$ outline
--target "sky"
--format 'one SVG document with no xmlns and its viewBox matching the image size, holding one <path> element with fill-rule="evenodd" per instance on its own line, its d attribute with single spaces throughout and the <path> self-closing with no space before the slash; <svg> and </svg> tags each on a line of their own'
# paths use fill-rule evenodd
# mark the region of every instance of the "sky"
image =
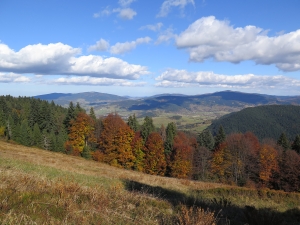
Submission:
<svg viewBox="0 0 300 225">
<path fill-rule="evenodd" d="M 294 0 L 136 0 L 74 0 L 70 1 L 54 0 L 0 0 L 0 95 L 25 96 L 33 96 L 52 93 L 100 92 L 125 96 L 140 97 L 168 93 L 195 95 L 227 90 L 275 95 L 300 95 L 300 0 Z"/>
</svg>

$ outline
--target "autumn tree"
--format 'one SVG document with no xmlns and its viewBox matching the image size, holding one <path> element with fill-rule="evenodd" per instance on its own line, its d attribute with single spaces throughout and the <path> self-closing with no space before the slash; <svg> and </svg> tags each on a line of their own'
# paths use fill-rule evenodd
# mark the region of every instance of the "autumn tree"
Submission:
<svg viewBox="0 0 300 225">
<path fill-rule="evenodd" d="M 193 175 L 195 179 L 199 180 L 206 180 L 208 177 L 210 165 L 211 158 L 212 156 L 212 152 L 205 147 L 203 146 L 199 146 L 195 149 L 193 159 Z"/>
<path fill-rule="evenodd" d="M 164 175 L 166 171 L 166 162 L 164 152 L 164 145 L 161 137 L 159 133 L 155 132 L 151 132 L 153 133 L 150 133 L 145 144 L 144 151 L 145 155 L 144 160 L 144 172 L 154 175 Z"/>
<path fill-rule="evenodd" d="M 84 112 L 79 112 L 75 120 L 71 121 L 71 125 L 69 129 L 69 136 L 68 134 L 69 139 L 66 143 L 66 146 L 68 146 L 72 148 L 74 152 L 82 153 L 83 149 L 89 147 L 89 144 L 96 141 L 94 135 L 94 122 L 92 118 Z"/>
<path fill-rule="evenodd" d="M 140 133 L 141 132 L 136 132 L 133 139 L 131 143 L 132 151 L 135 158 L 134 162 L 133 169 L 137 171 L 143 171 L 144 169 L 144 155 L 145 157 L 144 148 L 143 140 Z"/>
<path fill-rule="evenodd" d="M 130 128 L 122 119 L 118 114 L 109 114 L 103 121 L 103 129 L 100 135 L 99 145 L 104 155 L 104 162 L 117 167 L 127 168 L 129 169 L 133 168 L 135 160 L 134 153 L 133 155 L 131 144 L 134 136 L 134 132 Z"/>
<path fill-rule="evenodd" d="M 275 149 L 268 145 L 264 144 L 265 145 L 262 145 L 260 150 L 259 153 L 259 177 L 262 181 L 264 185 L 267 185 L 271 177 L 272 173 L 278 169 L 277 152 Z"/>
<path fill-rule="evenodd" d="M 170 172 L 170 176 L 178 178 L 186 178 L 190 176 L 192 169 L 192 163 L 193 149 L 190 144 L 190 142 L 187 136 L 182 132 L 178 132 L 174 139 L 174 143 L 171 158 Z"/>
</svg>

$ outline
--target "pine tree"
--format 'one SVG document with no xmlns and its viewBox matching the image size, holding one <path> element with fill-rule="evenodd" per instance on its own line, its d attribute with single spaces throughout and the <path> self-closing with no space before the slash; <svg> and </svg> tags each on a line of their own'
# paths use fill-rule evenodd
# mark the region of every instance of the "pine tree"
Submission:
<svg viewBox="0 0 300 225">
<path fill-rule="evenodd" d="M 300 153 L 300 135 L 298 134 L 295 138 L 292 144 L 292 146 L 291 146 L 293 150 L 295 150 L 299 155 Z"/>
<path fill-rule="evenodd" d="M 168 123 L 166 130 L 166 140 L 164 144 L 165 151 L 165 155 L 166 153 L 167 155 L 171 153 L 173 148 L 174 139 L 176 134 L 176 130 L 177 130 L 176 126 L 174 122 L 170 122 L 172 123 Z"/>
<path fill-rule="evenodd" d="M 128 124 L 131 129 L 135 132 L 137 132 L 139 127 L 138 121 L 137 120 L 135 114 L 132 115 L 134 116 L 129 116 L 127 124 Z"/>
<path fill-rule="evenodd" d="M 37 123 L 35 123 L 33 128 L 32 137 L 32 145 L 37 147 L 41 147 L 42 137 L 42 136 L 41 132 Z"/>
<path fill-rule="evenodd" d="M 215 146 L 215 142 L 213 137 L 210 131 L 208 130 L 207 130 L 203 131 L 203 132 L 199 134 L 199 138 L 198 143 L 199 141 L 199 146 L 203 146 L 209 149 L 209 150 L 213 150 L 214 146 Z"/>
<path fill-rule="evenodd" d="M 93 107 L 91 107 L 90 110 L 89 116 L 90 116 L 95 122 L 97 118 L 96 117 Z"/>
<path fill-rule="evenodd" d="M 278 145 L 283 147 L 285 149 L 283 150 L 287 150 L 290 146 L 289 142 L 285 133 L 282 133 L 279 138 L 277 142 Z"/>
<path fill-rule="evenodd" d="M 76 115 L 75 114 L 75 109 L 72 101 L 71 101 L 68 108 L 67 114 L 63 122 L 63 123 L 65 126 L 67 133 L 69 133 L 69 129 L 71 126 L 71 121 L 75 119 Z"/>
<path fill-rule="evenodd" d="M 222 125 L 220 125 L 217 135 L 215 137 L 215 144 L 214 148 L 217 148 L 220 144 L 226 140 L 226 135 L 224 129 Z"/>
<path fill-rule="evenodd" d="M 144 119 L 144 122 L 142 126 L 141 133 L 142 139 L 143 137 L 144 142 L 146 142 L 148 137 L 150 134 L 151 133 L 155 131 L 155 127 L 153 123 L 153 121 L 151 117 L 146 116 Z"/>
</svg>

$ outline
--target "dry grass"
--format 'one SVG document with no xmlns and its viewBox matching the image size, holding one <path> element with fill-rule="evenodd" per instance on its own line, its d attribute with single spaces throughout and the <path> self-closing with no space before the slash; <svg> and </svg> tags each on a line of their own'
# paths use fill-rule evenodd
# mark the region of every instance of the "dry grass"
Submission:
<svg viewBox="0 0 300 225">
<path fill-rule="evenodd" d="M 40 150 L 41 149 L 30 148 L 1 141 L 0 148 L 0 158 L 19 160 L 41 166 L 46 166 L 58 169 L 62 171 L 72 172 L 78 174 L 101 177 L 103 177 L 114 180 L 120 180 L 118 179 L 135 181 L 153 186 L 159 186 L 168 189 L 184 192 L 188 191 L 192 189 L 196 190 L 201 189 L 200 190 L 224 187 L 230 187 L 227 185 L 216 183 L 189 181 L 166 177 L 154 176 L 138 172 L 116 168 L 99 162 L 89 161 L 79 157 L 67 156 L 64 154 Z"/>
<path fill-rule="evenodd" d="M 22 146 L 0 141 L 0 224 L 180 224 L 260 224 L 261 218 L 274 224 L 296 224 L 300 216 L 300 193 L 289 193 L 267 190 L 258 190 L 247 188 L 239 188 L 216 183 L 197 182 L 149 175 L 133 171 L 120 169 L 100 163 L 66 155 Z"/>
</svg>

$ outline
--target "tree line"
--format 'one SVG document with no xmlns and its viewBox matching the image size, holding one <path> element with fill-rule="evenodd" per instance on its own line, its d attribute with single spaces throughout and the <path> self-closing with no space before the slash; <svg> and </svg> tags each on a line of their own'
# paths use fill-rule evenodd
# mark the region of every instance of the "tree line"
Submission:
<svg viewBox="0 0 300 225">
<path fill-rule="evenodd" d="M 170 123 L 165 127 L 156 128 L 151 117 L 146 116 L 140 125 L 134 115 L 130 116 L 126 122 L 118 114 L 113 113 L 101 118 L 96 117 L 92 107 L 88 113 L 77 104 L 70 103 L 67 109 L 60 106 L 37 99 L 24 97 L 14 98 L 10 96 L 0 96 L 0 136 L 26 146 L 33 146 L 52 151 L 60 152 L 106 163 L 116 167 L 134 170 L 150 174 L 180 178 L 223 182 L 242 186 L 255 187 L 265 187 L 289 191 L 299 191 L 300 183 L 300 138 L 299 134 L 291 144 L 284 133 L 277 140 L 267 139 L 260 141 L 252 132 L 240 133 L 233 133 L 226 135 L 221 125 L 214 137 L 208 129 L 198 135 L 177 130 L 175 123 Z"/>
</svg>

